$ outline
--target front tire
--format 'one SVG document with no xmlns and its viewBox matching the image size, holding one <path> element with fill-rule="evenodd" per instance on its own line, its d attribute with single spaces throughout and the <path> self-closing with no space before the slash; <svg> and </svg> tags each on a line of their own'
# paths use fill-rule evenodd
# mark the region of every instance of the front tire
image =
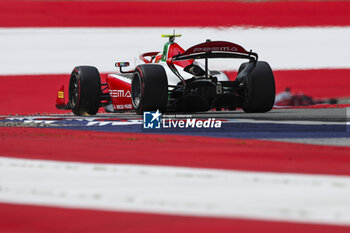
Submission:
<svg viewBox="0 0 350 233">
<path fill-rule="evenodd" d="M 141 115 L 145 111 L 154 111 L 159 110 L 163 112 L 166 110 L 168 98 L 168 83 L 167 79 L 166 72 L 163 66 L 156 64 L 144 64 L 136 67 L 135 71 L 132 78 L 131 89 L 132 104 L 137 114 Z"/>
<path fill-rule="evenodd" d="M 273 107 L 275 99 L 275 82 L 273 73 L 271 68 L 267 62 L 262 61 L 258 61 L 254 69 L 247 76 L 243 78 L 244 86 L 243 104 L 242 108 L 245 112 L 250 113 L 261 113 L 270 111 Z M 239 72 L 243 70 L 247 63 L 243 63 L 239 69 Z"/>
<path fill-rule="evenodd" d="M 69 101 L 71 109 L 74 114 L 78 116 L 85 115 L 94 115 L 97 113 L 100 106 L 101 86 L 101 81 L 99 72 L 96 67 L 88 66 L 78 66 L 73 69 L 70 77 L 69 88 Z"/>
</svg>

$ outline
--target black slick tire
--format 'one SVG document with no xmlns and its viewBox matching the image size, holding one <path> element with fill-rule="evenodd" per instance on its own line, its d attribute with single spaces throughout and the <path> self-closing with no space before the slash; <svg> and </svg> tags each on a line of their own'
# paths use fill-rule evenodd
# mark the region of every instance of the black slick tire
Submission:
<svg viewBox="0 0 350 233">
<path fill-rule="evenodd" d="M 242 108 L 245 112 L 250 113 L 262 113 L 270 111 L 273 107 L 275 99 L 275 81 L 273 73 L 271 68 L 267 62 L 262 61 L 258 61 L 255 67 L 250 74 L 243 78 L 245 89 L 243 99 L 243 104 Z M 239 72 L 243 70 L 247 63 L 243 63 L 239 69 Z"/>
<path fill-rule="evenodd" d="M 88 66 L 78 66 L 73 69 L 70 77 L 69 88 L 69 101 L 71 109 L 74 114 L 79 116 L 86 115 L 94 115 L 97 113 L 100 106 L 101 86 L 101 81 L 99 72 L 96 67 Z"/>
<path fill-rule="evenodd" d="M 136 67 L 135 71 L 132 78 L 131 89 L 132 104 L 137 114 L 141 115 L 145 111 L 155 111 L 159 109 L 161 112 L 165 112 L 167 106 L 168 96 L 168 84 L 166 72 L 163 66 L 156 64 L 144 64 Z"/>
</svg>

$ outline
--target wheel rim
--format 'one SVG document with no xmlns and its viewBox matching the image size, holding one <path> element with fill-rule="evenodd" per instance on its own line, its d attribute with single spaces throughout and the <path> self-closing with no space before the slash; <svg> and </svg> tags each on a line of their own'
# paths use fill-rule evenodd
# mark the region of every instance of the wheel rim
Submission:
<svg viewBox="0 0 350 233">
<path fill-rule="evenodd" d="M 132 94 L 132 102 L 135 109 L 137 109 L 139 107 L 141 100 L 141 81 L 140 76 L 138 72 L 137 71 L 134 75 L 134 78 L 133 78 L 131 90 Z"/>
<path fill-rule="evenodd" d="M 72 108 L 73 108 L 77 105 L 79 98 L 79 79 L 78 79 L 76 74 L 74 74 L 71 78 L 69 88 L 70 98 L 69 102 L 70 102 Z"/>
</svg>

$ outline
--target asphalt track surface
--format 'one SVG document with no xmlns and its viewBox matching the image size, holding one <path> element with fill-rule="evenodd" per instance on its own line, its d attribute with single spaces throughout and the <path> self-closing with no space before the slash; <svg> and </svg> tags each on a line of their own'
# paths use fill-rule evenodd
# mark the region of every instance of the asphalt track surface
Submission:
<svg viewBox="0 0 350 233">
<path fill-rule="evenodd" d="M 263 139 L 324 145 L 350 146 L 349 117 L 349 108 L 304 108 L 294 109 L 274 109 L 270 112 L 249 114 L 245 113 L 241 110 L 233 111 L 215 111 L 199 113 L 166 113 L 163 118 L 174 120 L 199 119 L 199 120 L 214 119 L 222 121 L 222 127 L 218 129 L 209 128 L 179 128 L 143 129 L 142 124 L 142 116 L 137 115 L 133 112 L 117 113 L 100 113 L 95 116 L 87 117 L 78 117 L 71 114 L 58 114 L 34 116 L 5 116 L 1 118 L 0 125 L 5 126 L 53 128 L 95 131 L 158 134 L 190 135 L 199 136 L 205 136 L 225 138 L 238 138 Z"/>
<path fill-rule="evenodd" d="M 332 122 L 346 122 L 350 117 L 346 113 L 346 108 L 303 108 L 299 109 L 291 108 L 286 108 L 280 109 L 276 108 L 266 113 L 246 113 L 242 110 L 228 111 L 215 111 L 192 113 L 167 113 L 164 115 L 176 115 L 180 116 L 182 115 L 186 116 L 190 115 L 195 118 L 214 118 L 221 119 L 219 118 L 236 119 L 247 119 L 258 120 L 289 121 L 289 120 L 298 122 L 303 121 L 309 121 Z M 118 117 L 131 120 L 134 119 L 138 119 L 141 117 L 133 113 L 114 113 L 108 114 L 99 114 L 96 116 L 103 117 Z"/>
</svg>

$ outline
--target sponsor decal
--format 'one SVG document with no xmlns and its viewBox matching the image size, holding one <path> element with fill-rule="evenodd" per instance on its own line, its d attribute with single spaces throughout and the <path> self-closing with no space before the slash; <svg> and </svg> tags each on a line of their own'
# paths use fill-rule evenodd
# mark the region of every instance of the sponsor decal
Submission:
<svg viewBox="0 0 350 233">
<path fill-rule="evenodd" d="M 64 97 L 64 92 L 62 91 L 58 91 L 58 98 L 63 99 Z"/>
<path fill-rule="evenodd" d="M 109 90 L 109 92 L 110 96 L 115 98 L 126 97 L 130 98 L 131 96 L 131 94 L 129 90 L 128 91 L 122 90 Z"/>
<path fill-rule="evenodd" d="M 114 105 L 114 108 L 118 110 L 123 110 L 123 109 L 127 110 L 131 110 L 132 108 L 132 104 L 116 104 L 118 105 Z"/>
<path fill-rule="evenodd" d="M 214 51 L 231 52 L 236 52 L 238 51 L 236 47 L 197 47 L 199 48 L 194 48 L 194 52 L 207 52 Z"/>
<path fill-rule="evenodd" d="M 222 121 L 214 119 L 216 118 L 200 119 L 193 118 L 189 114 L 188 116 L 182 115 L 181 116 L 175 115 L 162 115 L 158 110 L 155 112 L 144 112 L 143 119 L 144 123 L 143 124 L 143 129 L 183 129 L 187 128 L 194 129 L 200 129 L 205 128 L 203 129 L 216 128 L 221 128 Z M 180 119 L 177 117 L 181 117 Z"/>
</svg>

